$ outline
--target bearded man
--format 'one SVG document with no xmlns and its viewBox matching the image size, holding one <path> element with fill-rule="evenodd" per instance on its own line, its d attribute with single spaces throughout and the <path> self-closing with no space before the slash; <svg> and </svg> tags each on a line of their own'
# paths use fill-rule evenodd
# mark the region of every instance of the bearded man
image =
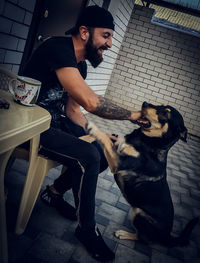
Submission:
<svg viewBox="0 0 200 263">
<path fill-rule="evenodd" d="M 49 111 L 52 117 L 50 129 L 42 134 L 40 142 L 44 152 L 48 157 L 61 163 L 67 167 L 67 170 L 56 179 L 53 185 L 47 187 L 41 194 L 41 199 L 46 203 L 56 208 L 59 213 L 71 220 L 78 220 L 78 225 L 75 231 L 75 235 L 88 251 L 94 258 L 101 261 L 114 259 L 114 253 L 108 248 L 96 226 L 95 217 L 95 196 L 98 174 L 107 168 L 107 163 L 103 153 L 97 142 L 89 143 L 79 139 L 78 137 L 85 135 L 85 128 L 87 120 L 80 108 L 80 105 L 87 111 L 98 116 L 109 119 L 128 120 L 135 122 L 140 116 L 140 112 L 132 112 L 117 106 L 107 99 L 102 96 L 97 95 L 87 84 L 85 80 L 87 73 L 87 59 L 95 69 L 102 62 L 104 50 L 111 48 L 114 29 L 114 23 L 113 18 L 110 12 L 98 6 L 89 6 L 84 9 L 78 19 L 75 27 L 67 31 L 66 35 L 72 35 L 69 37 L 51 37 L 38 47 L 27 64 L 23 73 L 24 75 L 41 81 L 42 85 L 37 104 Z M 75 203 L 75 208 L 62 198 L 64 193 L 72 187 Z"/>
</svg>

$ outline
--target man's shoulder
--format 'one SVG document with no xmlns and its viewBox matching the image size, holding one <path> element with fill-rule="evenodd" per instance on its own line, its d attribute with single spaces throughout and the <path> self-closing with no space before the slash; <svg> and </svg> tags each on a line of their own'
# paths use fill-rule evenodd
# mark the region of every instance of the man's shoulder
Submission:
<svg viewBox="0 0 200 263">
<path fill-rule="evenodd" d="M 72 38 L 68 37 L 56 36 L 48 39 L 43 43 L 41 45 L 36 52 L 37 56 L 41 57 L 40 56 L 40 55 L 43 57 L 48 58 L 48 61 L 52 61 L 56 62 L 56 65 L 58 62 L 69 61 L 73 61 L 73 65 L 77 63 L 74 62 L 76 62 Z"/>
<path fill-rule="evenodd" d="M 62 46 L 66 48 L 71 48 L 73 47 L 73 43 L 71 38 L 70 37 L 58 36 L 52 36 L 54 37 L 50 37 L 40 46 L 46 47 L 51 46 L 55 47 L 56 46 Z"/>
</svg>

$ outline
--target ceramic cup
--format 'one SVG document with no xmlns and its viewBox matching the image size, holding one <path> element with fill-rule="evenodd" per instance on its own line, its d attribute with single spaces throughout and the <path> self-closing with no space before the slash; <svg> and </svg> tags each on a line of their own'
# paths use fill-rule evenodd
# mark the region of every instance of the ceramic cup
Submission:
<svg viewBox="0 0 200 263">
<path fill-rule="evenodd" d="M 14 100 L 18 102 L 23 105 L 30 106 L 34 106 L 38 98 L 40 90 L 41 84 L 41 82 L 37 80 L 30 78 L 22 76 L 17 76 L 17 79 L 11 79 L 9 83 L 9 90 L 14 96 Z"/>
</svg>

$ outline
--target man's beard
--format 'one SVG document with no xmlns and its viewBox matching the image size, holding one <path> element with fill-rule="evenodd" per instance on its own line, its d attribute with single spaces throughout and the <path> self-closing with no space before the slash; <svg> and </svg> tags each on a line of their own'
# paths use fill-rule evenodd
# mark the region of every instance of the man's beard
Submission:
<svg viewBox="0 0 200 263">
<path fill-rule="evenodd" d="M 91 31 L 90 34 L 88 41 L 86 45 L 86 54 L 85 58 L 89 61 L 94 68 L 95 68 L 103 61 L 103 57 L 101 53 L 100 55 L 98 52 L 99 49 L 104 49 L 104 50 L 108 48 L 104 46 L 99 47 L 101 48 L 96 48 L 93 44 L 93 35 Z"/>
</svg>

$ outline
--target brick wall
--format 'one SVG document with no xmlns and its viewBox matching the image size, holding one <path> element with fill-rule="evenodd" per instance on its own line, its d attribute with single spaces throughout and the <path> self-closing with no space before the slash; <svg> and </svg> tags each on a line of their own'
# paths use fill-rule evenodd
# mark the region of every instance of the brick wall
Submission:
<svg viewBox="0 0 200 263">
<path fill-rule="evenodd" d="M 196 37 L 179 32 L 156 25 L 150 23 L 154 10 L 141 6 L 135 5 L 127 29 L 111 78 L 105 96 L 111 99 L 118 104 L 130 109 L 133 108 L 139 108 L 144 100 L 154 103 L 161 104 L 169 104 L 176 107 L 182 114 L 189 132 L 200 137 L 200 113 L 199 115 L 200 102 L 200 39 Z"/>
<path fill-rule="evenodd" d="M 33 12 L 36 0 L 27 1 L 25 0 L 1 0 L 0 5 L 0 64 L 4 64 L 8 68 L 17 73 L 18 73 L 19 67 L 22 57 L 25 45 L 26 40 L 28 35 L 29 27 L 31 23 L 32 17 Z"/>
<path fill-rule="evenodd" d="M 111 0 L 108 10 L 112 13 L 115 23 L 115 30 L 113 40 L 113 45 L 111 50 L 105 51 L 104 56 L 104 62 L 102 62 L 98 68 L 94 69 L 88 63 L 88 71 L 87 80 L 86 80 L 88 84 L 94 91 L 100 95 L 104 95 L 108 85 L 114 66 L 120 47 L 122 43 L 123 39 L 132 11 L 134 4 L 135 0 Z M 90 5 L 99 4 L 97 5 L 102 6 L 103 0 L 94 0 L 90 1 Z"/>
</svg>

